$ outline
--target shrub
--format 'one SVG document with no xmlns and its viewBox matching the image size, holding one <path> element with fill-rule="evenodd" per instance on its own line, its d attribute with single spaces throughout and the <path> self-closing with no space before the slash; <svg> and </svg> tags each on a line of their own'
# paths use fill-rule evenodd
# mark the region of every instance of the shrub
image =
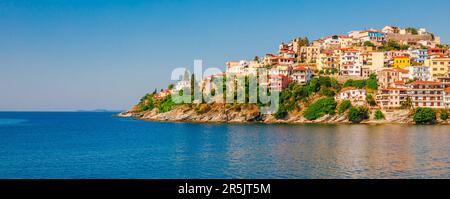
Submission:
<svg viewBox="0 0 450 199">
<path fill-rule="evenodd" d="M 353 86 L 353 79 L 347 79 L 349 80 L 345 81 L 344 85 L 342 86 L 347 87 Z"/>
<path fill-rule="evenodd" d="M 369 79 L 366 80 L 366 84 L 369 89 L 376 90 L 378 88 L 377 77 L 375 74 L 371 74 L 369 78 Z"/>
<path fill-rule="evenodd" d="M 366 96 L 366 100 L 369 105 L 371 106 L 375 106 L 376 105 L 376 101 L 375 100 L 371 94 L 367 94 Z"/>
<path fill-rule="evenodd" d="M 141 98 L 140 102 L 138 103 L 138 107 L 139 111 L 142 111 L 151 110 L 155 107 L 155 103 L 153 99 L 153 96 L 156 94 L 146 94 L 145 96 Z"/>
<path fill-rule="evenodd" d="M 411 108 L 412 106 L 412 101 L 410 97 L 407 97 L 406 100 L 401 102 L 401 108 L 404 109 Z"/>
<path fill-rule="evenodd" d="M 174 102 L 172 100 L 171 95 L 170 95 L 164 99 L 158 106 L 158 108 L 157 106 L 159 112 L 162 113 L 167 112 L 171 110 L 174 104 Z"/>
<path fill-rule="evenodd" d="M 344 102 L 343 100 L 339 106 L 338 111 L 338 113 L 343 113 L 347 110 L 352 106 L 350 101 L 348 100 L 344 100 Z"/>
<path fill-rule="evenodd" d="M 447 111 L 445 110 L 441 110 L 440 115 L 440 119 L 443 119 L 441 120 L 446 121 L 447 120 L 449 116 Z"/>
<path fill-rule="evenodd" d="M 324 96 L 331 97 L 335 96 L 336 93 L 332 90 L 328 88 L 324 88 L 322 89 L 321 89 L 319 93 Z"/>
<path fill-rule="evenodd" d="M 348 114 L 348 119 L 353 123 L 359 123 L 364 120 L 369 118 L 369 112 L 367 108 L 363 107 L 351 107 Z"/>
<path fill-rule="evenodd" d="M 385 118 L 384 115 L 381 110 L 379 110 L 379 109 L 375 111 L 375 118 L 376 120 L 380 120 Z"/>
<path fill-rule="evenodd" d="M 309 120 L 314 120 L 319 118 L 326 114 L 330 114 L 331 115 L 335 114 L 336 104 L 337 104 L 335 100 L 333 98 L 329 97 L 328 98 L 324 98 L 320 99 L 313 103 L 307 108 L 303 114 L 304 117 Z"/>
<path fill-rule="evenodd" d="M 277 112 L 273 114 L 276 119 L 282 119 L 286 117 L 287 116 L 287 112 L 282 106 L 278 108 Z"/>
<path fill-rule="evenodd" d="M 413 116 L 413 119 L 416 124 L 432 124 L 436 123 L 436 113 L 430 108 L 417 108 Z"/>
<path fill-rule="evenodd" d="M 353 81 L 352 85 L 357 88 L 361 88 L 360 89 L 365 87 L 366 85 L 366 81 L 364 80 L 353 80 Z"/>
</svg>

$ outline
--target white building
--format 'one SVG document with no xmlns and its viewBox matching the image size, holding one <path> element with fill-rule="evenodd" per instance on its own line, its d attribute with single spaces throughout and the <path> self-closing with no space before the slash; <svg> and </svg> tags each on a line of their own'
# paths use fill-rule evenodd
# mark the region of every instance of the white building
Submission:
<svg viewBox="0 0 450 199">
<path fill-rule="evenodd" d="M 184 89 L 185 88 L 190 88 L 191 84 L 191 81 L 189 80 L 181 80 L 177 82 L 174 86 L 173 90 L 175 91 L 179 91 Z"/>
<path fill-rule="evenodd" d="M 404 68 L 409 71 L 408 75 L 410 80 L 416 80 L 427 81 L 431 79 L 431 75 L 428 66 L 409 66 Z"/>
<path fill-rule="evenodd" d="M 340 68 L 339 70 L 341 75 L 356 76 L 361 76 L 361 71 L 363 62 L 361 54 L 358 50 L 352 49 L 346 49 L 344 50 L 343 50 L 340 56 Z"/>
<path fill-rule="evenodd" d="M 234 62 L 227 62 L 227 66 L 226 73 L 241 74 L 245 74 L 247 73 L 247 69 L 249 65 L 249 62 L 245 61 L 246 60 L 242 60 L 236 63 Z"/>
<path fill-rule="evenodd" d="M 450 107 L 450 86 L 448 89 L 447 87 L 444 91 L 444 104 L 446 109 L 449 109 Z"/>
<path fill-rule="evenodd" d="M 365 103 L 366 97 L 366 93 L 365 89 L 359 89 L 352 87 L 345 87 L 347 88 L 343 88 L 335 97 L 336 100 L 339 101 L 345 100 L 349 100 L 353 103 L 360 105 L 366 104 Z"/>
<path fill-rule="evenodd" d="M 428 50 L 426 49 L 416 49 L 412 50 L 409 50 L 409 54 L 412 61 L 420 63 L 424 63 L 425 60 L 428 59 Z"/>
<path fill-rule="evenodd" d="M 292 77 L 292 80 L 300 84 L 305 84 L 311 80 L 312 76 L 312 71 L 307 67 L 300 65 L 296 65 L 298 66 L 294 66 L 293 69 L 291 77 Z"/>
<path fill-rule="evenodd" d="M 289 76 L 292 72 L 292 66 L 288 65 L 284 65 L 278 64 L 280 65 L 277 65 L 269 70 L 269 75 L 280 75 Z"/>
</svg>

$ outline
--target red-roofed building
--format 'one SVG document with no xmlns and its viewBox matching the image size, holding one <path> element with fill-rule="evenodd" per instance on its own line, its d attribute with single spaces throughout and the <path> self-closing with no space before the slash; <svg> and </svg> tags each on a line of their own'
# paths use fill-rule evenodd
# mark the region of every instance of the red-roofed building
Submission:
<svg viewBox="0 0 450 199">
<path fill-rule="evenodd" d="M 379 89 L 377 94 L 376 97 L 376 101 L 378 105 L 382 108 L 397 108 L 401 107 L 402 102 L 406 101 L 407 97 L 407 90 L 404 88 L 399 88 L 387 87 L 389 88 Z"/>
<path fill-rule="evenodd" d="M 303 65 L 294 65 L 293 67 L 293 71 L 291 75 L 293 81 L 297 82 L 299 84 L 305 84 L 311 80 L 312 76 L 312 70 L 307 67 Z"/>
<path fill-rule="evenodd" d="M 440 82 L 430 81 L 415 81 L 409 85 L 408 91 L 408 95 L 411 99 L 412 103 L 412 106 L 415 108 L 419 107 L 438 108 L 444 108 L 444 98 L 443 100 L 444 94 L 443 96 L 444 90 L 444 86 L 445 85 Z"/>
<path fill-rule="evenodd" d="M 438 55 L 438 56 L 440 55 L 444 55 L 446 53 L 446 49 L 442 48 L 429 48 L 428 51 L 428 55 L 429 57 Z"/>
<path fill-rule="evenodd" d="M 295 59 L 296 58 L 288 58 L 276 55 L 271 54 L 267 54 L 264 59 L 264 63 L 267 64 L 271 65 L 278 64 L 287 64 L 285 65 L 293 64 Z"/>
<path fill-rule="evenodd" d="M 397 68 L 399 69 L 395 69 L 398 71 L 399 79 L 399 81 L 407 82 L 409 79 L 409 70 L 405 69 Z"/>
<path fill-rule="evenodd" d="M 361 76 L 363 61 L 360 51 L 353 49 L 341 49 L 340 57 L 339 59 L 340 63 L 339 72 L 340 75 L 351 76 Z"/>
<path fill-rule="evenodd" d="M 378 70 L 377 77 L 378 81 L 378 85 L 382 88 L 386 88 L 390 86 L 395 82 L 400 80 L 399 77 L 399 73 L 397 70 L 391 69 L 383 69 L 379 71 Z"/>
<path fill-rule="evenodd" d="M 281 74 L 277 75 L 270 75 L 269 78 L 269 88 L 273 91 L 280 91 L 285 88 L 289 85 L 290 81 L 289 77 Z"/>
</svg>

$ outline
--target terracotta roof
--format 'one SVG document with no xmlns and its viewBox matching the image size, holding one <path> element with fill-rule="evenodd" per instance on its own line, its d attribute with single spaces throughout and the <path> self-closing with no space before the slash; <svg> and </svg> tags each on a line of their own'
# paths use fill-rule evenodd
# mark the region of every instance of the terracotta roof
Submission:
<svg viewBox="0 0 450 199">
<path fill-rule="evenodd" d="M 442 82 L 429 81 L 417 81 L 410 83 L 413 85 L 431 84 L 433 84 L 440 85 L 441 83 Z"/>
<path fill-rule="evenodd" d="M 308 69 L 308 68 L 302 65 L 299 65 L 295 67 L 294 68 L 293 70 L 299 71 L 303 71 Z"/>
<path fill-rule="evenodd" d="M 436 59 L 449 59 L 450 57 L 449 56 L 445 56 L 441 55 L 439 56 L 431 57 L 431 60 Z"/>
<path fill-rule="evenodd" d="M 402 81 L 395 81 L 394 84 L 399 84 L 404 85 L 406 83 Z"/>
<path fill-rule="evenodd" d="M 359 50 L 353 49 L 341 49 L 345 52 L 361 52 Z"/>
<path fill-rule="evenodd" d="M 402 69 L 398 68 L 399 69 L 395 69 L 399 72 L 403 73 L 407 73 L 410 71 L 406 69 Z"/>
<path fill-rule="evenodd" d="M 387 87 L 389 88 L 383 89 L 384 90 L 407 90 L 403 88 Z"/>
<path fill-rule="evenodd" d="M 404 59 L 408 58 L 409 60 L 409 57 L 405 56 L 397 56 L 393 58 L 396 59 L 402 59 L 400 58 Z"/>
</svg>

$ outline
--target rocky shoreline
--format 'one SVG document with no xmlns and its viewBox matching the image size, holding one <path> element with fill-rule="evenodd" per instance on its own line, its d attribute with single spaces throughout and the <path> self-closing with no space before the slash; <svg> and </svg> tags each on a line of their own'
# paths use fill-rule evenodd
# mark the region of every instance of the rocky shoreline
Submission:
<svg viewBox="0 0 450 199">
<path fill-rule="evenodd" d="M 134 108 L 116 115 L 118 117 L 129 117 L 140 120 L 151 121 L 174 122 L 207 123 L 231 123 L 248 124 L 252 123 L 269 124 L 352 124 L 348 119 L 346 113 L 331 115 L 325 115 L 318 119 L 311 121 L 304 118 L 300 112 L 289 113 L 284 119 L 277 119 L 271 115 L 260 114 L 260 113 L 256 106 L 249 105 L 239 110 L 234 110 L 228 109 L 223 105 L 204 105 L 208 108 L 193 108 L 187 105 L 180 105 L 165 113 L 158 113 L 157 109 L 142 111 L 138 111 Z M 360 124 L 415 124 L 409 110 L 400 110 L 384 111 L 385 119 L 379 120 L 374 120 L 374 111 L 371 111 L 370 118 L 361 122 Z M 445 122 L 438 119 L 437 124 L 449 124 L 449 122 Z"/>
</svg>

